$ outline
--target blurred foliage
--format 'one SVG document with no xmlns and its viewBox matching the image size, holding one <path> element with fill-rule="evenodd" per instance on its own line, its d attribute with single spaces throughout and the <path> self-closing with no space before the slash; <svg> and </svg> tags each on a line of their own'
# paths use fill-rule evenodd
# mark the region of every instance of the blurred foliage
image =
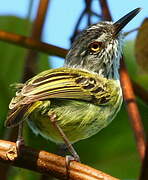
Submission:
<svg viewBox="0 0 148 180">
<path fill-rule="evenodd" d="M 135 51 L 135 41 L 127 41 L 125 45 L 124 52 L 127 68 L 130 76 L 133 80 L 139 84 L 144 88 L 148 90 L 148 74 L 144 73 L 141 73 L 141 70 L 138 64 L 137 63 L 135 55 L 136 54 Z M 142 59 L 141 60 L 142 62 Z"/>
<path fill-rule="evenodd" d="M 1 139 L 8 137 L 9 130 L 8 132 L 6 128 L 4 128 L 4 122 L 7 114 L 8 108 L 9 103 L 11 99 L 15 92 L 10 88 L 10 84 L 12 84 L 16 82 L 21 82 L 23 75 L 25 59 L 27 54 L 27 50 L 24 48 L 11 44 L 4 42 L 0 42 L 0 55 L 1 59 L 0 72 L 0 133 Z M 32 23 L 25 19 L 22 19 L 18 17 L 12 16 L 0 16 L 0 29 L 5 31 L 19 34 L 27 36 L 30 34 Z M 29 170 L 20 170 L 19 168 L 15 168 L 15 172 L 13 167 L 10 172 L 10 179 L 17 179 L 21 180 L 26 179 L 33 179 L 30 177 L 34 177 L 33 174 L 37 174 L 36 173 L 28 171 Z M 37 63 L 38 67 L 36 68 L 38 68 L 36 72 L 37 73 L 44 70 L 49 68 L 48 57 L 47 55 L 40 53 L 39 54 L 39 59 Z M 26 128 L 24 133 L 26 134 L 25 140 L 29 143 L 30 136 L 32 140 L 32 142 L 34 142 L 34 138 L 29 133 L 27 134 L 27 128 Z M 41 149 L 48 143 L 46 141 L 39 137 L 41 144 L 44 144 L 44 146 L 39 146 L 40 150 Z M 38 141 L 37 139 L 37 144 L 39 144 Z"/>
<path fill-rule="evenodd" d="M 0 85 L 1 83 L 0 90 L 0 118 L 0 135 L 4 132 L 2 131 L 3 127 L 3 123 L 5 119 L 10 99 L 14 93 L 10 87 L 10 84 L 17 82 L 20 82 L 22 78 L 25 60 L 26 54 L 27 51 L 24 48 L 4 42 L 0 42 L 0 55 L 1 59 L 0 72 Z M 29 34 L 31 26 L 32 23 L 27 20 L 12 16 L 0 16 L 0 29 L 5 31 L 19 34 L 28 36 L 27 35 Z M 38 62 L 39 67 L 37 72 L 42 70 L 48 67 L 48 59 L 47 55 L 41 54 L 40 53 L 39 64 Z"/>
<path fill-rule="evenodd" d="M 148 18 L 145 18 L 140 28 L 139 29 L 138 34 L 136 40 L 136 56 L 137 62 L 139 65 L 141 72 L 146 73 L 148 76 L 148 37 L 147 39 L 148 35 Z"/>
<path fill-rule="evenodd" d="M 74 145 L 77 151 L 81 158 L 82 162 L 117 177 L 124 179 L 136 179 L 139 173 L 140 162 L 136 148 L 135 141 L 133 134 L 124 105 L 123 105 L 120 111 L 117 116 L 109 126 L 96 135 L 88 139 L 79 142 Z M 0 76 L 0 108 L 0 126 L 1 138 L 3 138 L 4 132 L 3 123 L 5 119 L 8 107 L 8 104 L 13 94 L 11 88 L 10 90 L 9 85 L 15 82 L 20 82 L 22 78 L 23 74 L 23 70 L 25 59 L 26 54 L 26 50 L 17 46 L 6 43 L 0 42 L 0 53 L 1 57 Z M 139 68 L 137 63 L 135 59 L 134 46 L 134 41 L 126 42 L 124 53 L 126 58 L 126 62 L 131 78 L 145 87 L 148 87 L 148 77 L 140 74 Z M 6 16 L 4 17 L 0 17 L 0 29 L 13 32 L 24 35 L 28 35 L 30 29 L 31 23 L 26 20 L 15 17 Z M 24 130 L 24 135 L 26 143 L 30 146 L 39 149 L 43 149 L 52 152 L 56 152 L 56 145 L 51 142 L 46 140 L 39 136 L 35 136 L 26 124 Z M 12 167 L 9 173 L 9 180 L 28 180 L 39 179 L 40 175 L 37 173 L 22 169 Z M 138 98 L 138 103 L 143 120 L 145 128 L 147 128 L 148 126 L 147 118 L 148 116 L 147 106 Z M 40 71 L 48 68 L 48 60 L 47 55 L 40 54 L 38 65 L 38 71 Z"/>
<path fill-rule="evenodd" d="M 7 111 L 8 107 L 8 104 L 12 95 L 12 91 L 10 89 L 9 85 L 15 82 L 17 82 L 21 80 L 24 64 L 24 59 L 26 51 L 26 50 L 20 47 L 17 47 L 8 43 L 0 42 L 0 55 L 1 59 L 0 74 L 0 85 L 1 83 L 0 90 L 0 116 L 0 122 L 1 124 L 0 129 L 1 127 L 0 132 L 2 133 L 3 126 L 3 122 L 6 116 Z M 4 30 L 5 31 L 10 31 L 16 33 L 21 33 L 19 34 L 27 35 L 27 28 L 24 27 L 29 25 L 29 24 L 27 20 L 23 20 L 16 17 L 8 16 L 0 16 L 0 29 Z M 25 30 L 24 32 L 22 31 Z"/>
</svg>

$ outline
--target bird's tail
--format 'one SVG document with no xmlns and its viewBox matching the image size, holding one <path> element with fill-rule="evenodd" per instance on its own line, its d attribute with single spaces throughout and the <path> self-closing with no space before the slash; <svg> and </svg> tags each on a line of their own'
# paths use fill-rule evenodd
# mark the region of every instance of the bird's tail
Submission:
<svg viewBox="0 0 148 180">
<path fill-rule="evenodd" d="M 13 108 L 9 110 L 6 121 L 5 122 L 5 126 L 8 127 L 13 127 L 17 125 L 26 119 L 25 116 L 24 116 L 27 111 L 31 105 L 32 104 L 27 105 L 29 104 L 25 105 L 26 104 L 22 105 L 21 105 L 18 107 Z"/>
</svg>

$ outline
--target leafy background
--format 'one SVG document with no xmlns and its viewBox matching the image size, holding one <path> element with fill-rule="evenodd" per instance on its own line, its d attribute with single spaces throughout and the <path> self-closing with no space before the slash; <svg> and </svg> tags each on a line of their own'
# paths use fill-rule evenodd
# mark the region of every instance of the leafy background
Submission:
<svg viewBox="0 0 148 180">
<path fill-rule="evenodd" d="M 75 144 L 76 149 L 81 158 L 82 162 L 112 175 L 113 176 L 126 180 L 132 180 L 137 178 L 139 174 L 140 164 L 140 160 L 136 148 L 135 140 L 133 134 L 129 121 L 127 113 L 124 104 L 121 109 L 117 116 L 111 124 L 106 128 L 96 135 L 86 140 L 81 141 Z M 6 117 L 9 102 L 14 93 L 9 85 L 15 82 L 20 82 L 22 78 L 24 68 L 24 64 L 27 51 L 26 49 L 11 44 L 0 42 L 0 56 L 1 60 L 0 67 L 0 133 L 1 139 L 7 139 L 10 130 L 5 129 L 3 124 Z M 129 41 L 125 41 L 124 54 L 126 58 L 126 64 L 131 78 L 142 86 L 148 90 L 148 72 L 141 67 L 136 59 L 135 54 L 137 45 L 135 49 L 135 40 L 131 40 Z M 23 35 L 29 36 L 32 23 L 31 21 L 18 17 L 8 15 L 10 16 L 0 16 L 0 29 L 5 31 L 12 32 Z M 38 149 L 42 149 L 46 150 L 50 152 L 57 152 L 57 146 L 51 142 L 45 140 L 39 136 L 35 136 L 28 127 L 29 126 L 25 125 L 24 132 L 24 136 L 26 144 L 30 146 Z M 40 174 L 23 169 L 11 167 L 9 171 L 8 180 L 25 180 L 40 179 Z M 137 98 L 138 104 L 142 117 L 145 129 L 147 130 L 148 126 L 148 107 L 142 100 Z M 49 68 L 49 63 L 47 55 L 40 53 L 38 67 L 36 73 Z M 144 35 L 147 37 L 147 34 Z"/>
</svg>

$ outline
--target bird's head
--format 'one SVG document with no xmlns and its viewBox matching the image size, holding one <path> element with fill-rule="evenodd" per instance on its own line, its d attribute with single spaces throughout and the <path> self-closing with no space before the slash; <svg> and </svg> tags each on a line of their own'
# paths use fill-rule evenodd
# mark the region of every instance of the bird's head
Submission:
<svg viewBox="0 0 148 180">
<path fill-rule="evenodd" d="M 122 50 L 122 44 L 123 36 L 121 32 L 121 31 L 126 24 L 132 19 L 136 16 L 141 9 L 137 8 L 126 15 L 114 23 L 112 22 L 104 21 L 97 24 L 92 25 L 83 31 L 77 38 L 74 42 L 72 46 L 72 47 L 67 55 L 65 62 L 65 66 L 84 69 L 90 71 L 95 72 L 104 77 L 117 79 L 118 78 L 118 74 L 119 62 L 121 56 Z"/>
</svg>

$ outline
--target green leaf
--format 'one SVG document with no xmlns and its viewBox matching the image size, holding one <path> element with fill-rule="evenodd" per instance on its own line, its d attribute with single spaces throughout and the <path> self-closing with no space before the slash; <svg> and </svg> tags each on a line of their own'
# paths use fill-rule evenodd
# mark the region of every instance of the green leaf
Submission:
<svg viewBox="0 0 148 180">
<path fill-rule="evenodd" d="M 10 101 L 10 100 L 14 94 L 14 92 L 11 87 L 10 89 L 10 84 L 12 84 L 16 82 L 20 82 L 22 78 L 24 69 L 24 66 L 27 49 L 8 43 L 4 42 L 0 42 L 0 53 L 1 57 L 0 76 L 0 85 L 1 83 L 0 90 L 0 123 L 0 135 L 4 134 L 3 133 L 3 125 L 8 109 L 8 105 Z M 31 24 L 28 20 L 13 16 L 0 16 L 0 29 L 4 31 L 15 33 L 23 35 L 28 36 L 30 30 Z M 48 63 L 48 56 L 43 54 L 40 54 L 38 62 L 38 71 L 45 70 L 43 69 L 48 69 L 49 64 Z"/>
<path fill-rule="evenodd" d="M 47 54 L 39 53 L 39 59 L 37 63 L 38 65 L 37 64 L 38 70 L 37 68 L 37 73 L 41 72 L 47 69 L 49 69 L 50 65 L 48 59 L 48 55 Z"/>
<path fill-rule="evenodd" d="M 25 60 L 27 53 L 27 49 L 8 43 L 4 42 L 0 42 L 0 53 L 1 57 L 0 76 L 0 109 L 0 135 L 2 136 L 4 135 L 4 131 L 5 129 L 3 124 L 6 117 L 10 100 L 14 94 L 15 93 L 11 87 L 10 89 L 10 84 L 12 84 L 16 82 L 21 82 L 22 77 L 23 75 Z M 32 23 L 25 19 L 23 19 L 18 17 L 10 16 L 0 16 L 0 29 L 9 32 L 16 33 L 22 35 L 29 36 Z M 24 132 L 25 136 L 24 137 L 27 143 L 34 146 L 34 147 L 42 149 L 46 146 L 46 150 L 51 150 L 52 145 L 48 146 L 46 141 L 40 137 L 35 136 L 31 131 L 26 128 L 25 127 Z M 13 180 L 20 179 L 38 179 L 36 178 L 40 176 L 38 174 L 27 170 L 23 170 L 19 168 L 12 168 L 11 171 L 12 175 L 10 179 L 15 179 Z M 47 55 L 40 53 L 39 54 L 39 59 L 38 57 L 37 68 L 38 66 L 37 72 L 44 70 L 49 68 L 48 57 Z"/>
<path fill-rule="evenodd" d="M 148 74 L 144 73 L 141 73 L 141 70 L 139 66 L 139 63 L 137 63 L 135 55 L 135 41 L 129 41 L 125 43 L 124 52 L 125 60 L 129 75 L 130 75 L 131 79 L 138 83 L 139 84 L 144 88 L 148 90 Z"/>
<path fill-rule="evenodd" d="M 23 71 L 24 63 L 24 59 L 26 54 L 26 50 L 23 48 L 4 42 L 0 42 L 0 54 L 1 58 L 0 75 L 0 85 L 1 83 L 0 90 L 0 108 L 1 106 L 0 113 L 0 123 L 1 121 L 0 128 L 1 136 L 3 132 L 2 130 L 3 128 L 3 123 L 6 117 L 8 106 L 10 99 L 14 93 L 10 87 L 8 86 L 11 84 L 15 82 L 19 82 L 21 80 Z M 28 33 L 27 29 L 28 29 L 31 24 L 27 20 L 23 19 L 13 16 L 0 16 L 0 29 L 9 32 L 14 32 L 23 35 L 27 35 Z"/>
<path fill-rule="evenodd" d="M 142 23 L 141 27 L 139 29 L 138 34 L 136 40 L 135 47 L 136 59 L 142 73 L 146 73 L 148 76 L 148 37 L 147 39 L 148 35 L 148 18 L 145 18 L 143 22 Z"/>
<path fill-rule="evenodd" d="M 135 56 L 135 48 L 134 50 L 135 45 L 135 41 L 127 41 L 124 46 L 124 53 L 126 65 L 130 76 L 132 79 L 135 79 L 135 75 L 138 75 L 138 67 Z"/>
</svg>

